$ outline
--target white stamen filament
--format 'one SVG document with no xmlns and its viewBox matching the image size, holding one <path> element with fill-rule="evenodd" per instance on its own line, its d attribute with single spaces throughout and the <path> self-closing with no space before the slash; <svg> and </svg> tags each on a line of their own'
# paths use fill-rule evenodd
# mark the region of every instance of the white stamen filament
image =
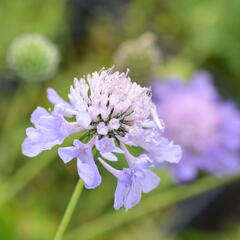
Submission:
<svg viewBox="0 0 240 240">
<path fill-rule="evenodd" d="M 152 114 L 153 119 L 160 130 L 161 131 L 163 132 L 164 130 L 164 123 L 159 119 L 156 108 L 155 106 L 151 111 L 151 116 Z"/>
<path fill-rule="evenodd" d="M 114 168 L 104 161 L 102 158 L 98 157 L 98 159 L 105 168 L 116 177 L 118 178 L 121 172 L 121 171 Z"/>
</svg>

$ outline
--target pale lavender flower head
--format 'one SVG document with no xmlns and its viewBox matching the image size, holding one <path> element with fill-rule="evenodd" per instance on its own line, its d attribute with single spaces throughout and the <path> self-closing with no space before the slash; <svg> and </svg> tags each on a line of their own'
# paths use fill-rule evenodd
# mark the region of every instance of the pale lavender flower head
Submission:
<svg viewBox="0 0 240 240">
<path fill-rule="evenodd" d="M 31 121 L 35 126 L 27 129 L 27 137 L 22 144 L 23 152 L 26 156 L 33 157 L 45 150 L 49 150 L 56 145 L 62 144 L 65 138 L 73 134 L 76 136 L 72 146 L 59 148 L 58 153 L 63 162 L 67 163 L 75 158 L 77 162 L 77 168 L 79 177 L 84 181 L 85 187 L 89 189 L 97 187 L 101 184 L 101 176 L 99 172 L 92 153 L 93 150 L 98 151 L 101 157 L 100 161 L 106 169 L 110 171 L 118 180 L 118 185 L 115 196 L 115 208 L 118 209 L 123 206 L 127 209 L 137 204 L 141 197 L 141 193 L 150 191 L 157 186 L 159 179 L 149 168 L 157 165 L 161 162 L 179 162 L 181 155 L 180 147 L 175 145 L 162 137 L 163 125 L 156 112 L 156 108 L 151 99 L 151 90 L 148 88 L 144 88 L 132 82 L 126 73 L 112 72 L 112 69 L 92 73 L 85 78 L 78 79 L 74 79 L 74 85 L 70 87 L 70 92 L 68 96 L 69 102 L 64 101 L 53 89 L 48 89 L 47 92 L 49 101 L 54 105 L 53 111 L 49 111 L 39 106 L 33 113 L 31 117 Z M 110 166 L 105 160 L 113 162 L 119 160 L 114 153 L 124 154 L 128 163 L 129 167 L 122 170 L 118 170 Z M 138 157 L 133 157 L 127 150 L 126 145 L 133 145 L 146 149 L 147 153 Z M 79 133 L 84 131 L 85 132 L 79 139 Z M 118 190 L 123 188 L 123 184 L 125 190 Z M 136 192 L 137 196 L 133 193 Z"/>
<path fill-rule="evenodd" d="M 168 127 L 166 128 L 165 135 L 181 145 L 183 152 L 183 159 L 177 164 L 172 165 L 172 169 L 175 177 L 178 182 L 186 182 L 195 179 L 199 171 L 205 171 L 221 176 L 227 174 L 233 173 L 240 170 L 240 113 L 234 104 L 231 102 L 221 100 L 213 86 L 211 77 L 206 72 L 200 72 L 193 77 L 192 82 L 184 82 L 179 79 L 170 79 L 164 82 L 153 82 L 153 96 L 158 109 L 158 112 Z"/>
</svg>

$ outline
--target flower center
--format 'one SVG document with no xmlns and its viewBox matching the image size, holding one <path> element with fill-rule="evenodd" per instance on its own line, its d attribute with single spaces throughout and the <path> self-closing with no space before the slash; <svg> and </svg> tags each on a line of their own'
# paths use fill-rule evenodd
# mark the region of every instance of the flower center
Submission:
<svg viewBox="0 0 240 240">
<path fill-rule="evenodd" d="M 111 115 L 112 115 L 111 113 L 106 121 L 103 120 L 101 115 L 98 115 L 98 121 L 93 121 L 89 124 L 94 127 L 93 128 L 92 131 L 96 131 L 94 132 L 97 133 L 101 136 L 103 136 L 107 135 L 110 137 L 114 137 L 117 135 L 123 137 L 128 133 L 128 131 L 127 127 L 133 125 L 133 121 L 126 120 L 125 117 L 129 115 L 124 113 L 123 114 L 116 116 L 112 117 Z"/>
<path fill-rule="evenodd" d="M 110 137 L 119 136 L 123 137 L 128 133 L 138 132 L 139 127 L 139 123 L 148 118 L 151 113 L 153 106 L 151 99 L 151 90 L 148 88 L 143 88 L 135 83 L 134 84 L 127 75 L 128 74 L 116 72 L 112 73 L 111 69 L 100 71 L 79 80 L 75 79 L 74 86 L 72 86 L 69 96 L 71 103 L 80 114 L 82 117 L 84 112 L 88 117 L 85 116 L 86 121 L 80 124 L 88 126 L 90 122 L 91 133 L 96 133 L 100 136 L 104 136 L 108 135 Z M 78 120 L 81 121 L 81 116 Z"/>
</svg>

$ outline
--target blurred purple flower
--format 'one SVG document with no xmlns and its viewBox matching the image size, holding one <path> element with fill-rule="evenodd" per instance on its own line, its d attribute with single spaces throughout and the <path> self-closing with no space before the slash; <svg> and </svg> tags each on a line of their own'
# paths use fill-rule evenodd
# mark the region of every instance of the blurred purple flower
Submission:
<svg viewBox="0 0 240 240">
<path fill-rule="evenodd" d="M 165 136 L 169 137 L 182 146 L 183 152 L 183 159 L 177 164 L 171 165 L 175 177 L 178 182 L 186 182 L 196 178 L 198 171 L 203 170 L 220 176 L 233 173 L 240 170 L 240 113 L 233 102 L 224 101 L 220 99 L 212 83 L 211 77 L 206 72 L 200 72 L 193 77 L 192 82 L 184 82 L 178 79 L 171 79 L 165 83 L 157 82 L 153 82 L 153 98 L 158 108 L 158 112 L 167 126 Z"/>
</svg>

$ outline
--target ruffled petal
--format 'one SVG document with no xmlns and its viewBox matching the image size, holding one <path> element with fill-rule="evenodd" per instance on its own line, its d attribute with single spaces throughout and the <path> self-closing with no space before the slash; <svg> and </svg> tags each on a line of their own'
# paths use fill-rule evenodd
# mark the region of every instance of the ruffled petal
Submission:
<svg viewBox="0 0 240 240">
<path fill-rule="evenodd" d="M 77 121 L 81 127 L 86 128 L 88 128 L 92 120 L 89 113 L 85 112 L 79 112 L 77 115 Z"/>
<path fill-rule="evenodd" d="M 118 160 L 117 157 L 112 153 L 109 152 L 105 153 L 101 153 L 102 157 L 110 161 L 117 161 Z"/>
<path fill-rule="evenodd" d="M 172 143 L 174 142 L 169 142 L 167 139 L 163 138 L 162 138 L 158 145 L 157 144 L 156 148 L 148 152 L 151 159 L 154 160 L 155 164 L 157 165 L 163 162 L 176 163 L 177 163 L 181 160 L 182 156 L 182 150 L 180 146 L 175 144 Z"/>
<path fill-rule="evenodd" d="M 83 179 L 85 187 L 89 189 L 95 188 L 101 184 L 101 177 L 93 159 L 93 162 L 89 163 L 86 163 L 82 162 L 78 157 L 77 162 L 77 167 L 79 176 Z"/>
<path fill-rule="evenodd" d="M 126 186 L 124 182 L 120 181 L 118 181 L 114 196 L 114 209 L 118 210 L 119 209 L 123 206 L 124 202 L 124 198 L 126 190 Z"/>
<path fill-rule="evenodd" d="M 70 124 L 61 116 L 48 113 L 48 115 L 41 115 L 40 112 L 45 113 L 41 108 L 34 112 L 33 119 L 34 117 L 35 128 L 31 127 L 26 130 L 27 137 L 22 145 L 23 154 L 27 156 L 32 157 L 38 155 L 42 151 L 51 149 L 54 146 L 63 142 L 66 137 L 73 133 Z"/>
<path fill-rule="evenodd" d="M 131 184 L 128 188 L 125 194 L 124 205 L 125 209 L 128 210 L 128 209 L 133 207 L 134 206 L 141 200 L 142 188 L 141 184 L 134 176 L 131 183 Z"/>
<path fill-rule="evenodd" d="M 58 154 L 65 164 L 66 163 L 67 163 L 78 156 L 79 154 L 79 152 L 77 148 L 75 147 L 62 147 L 64 148 L 59 148 L 58 150 Z"/>
<path fill-rule="evenodd" d="M 151 191 L 155 188 L 157 187 L 160 182 L 160 178 L 155 174 L 151 171 L 147 169 L 145 170 L 144 171 L 144 175 L 145 175 L 143 179 L 139 179 L 139 180 L 141 183 L 142 187 L 142 191 L 145 193 L 147 193 Z"/>
<path fill-rule="evenodd" d="M 54 89 L 50 88 L 48 88 L 47 91 L 47 96 L 49 101 L 54 105 L 60 104 L 68 108 L 71 108 L 71 105 L 62 99 L 57 93 Z"/>
<path fill-rule="evenodd" d="M 31 119 L 30 121 L 34 124 L 38 121 L 40 117 L 45 116 L 49 116 L 49 112 L 44 108 L 42 107 L 37 107 L 33 112 L 31 115 Z"/>
<path fill-rule="evenodd" d="M 30 157 L 34 157 L 38 155 L 42 150 L 42 146 L 33 142 L 33 141 L 30 140 L 32 139 L 27 138 L 23 141 L 22 146 L 22 153 L 26 156 Z"/>
</svg>

